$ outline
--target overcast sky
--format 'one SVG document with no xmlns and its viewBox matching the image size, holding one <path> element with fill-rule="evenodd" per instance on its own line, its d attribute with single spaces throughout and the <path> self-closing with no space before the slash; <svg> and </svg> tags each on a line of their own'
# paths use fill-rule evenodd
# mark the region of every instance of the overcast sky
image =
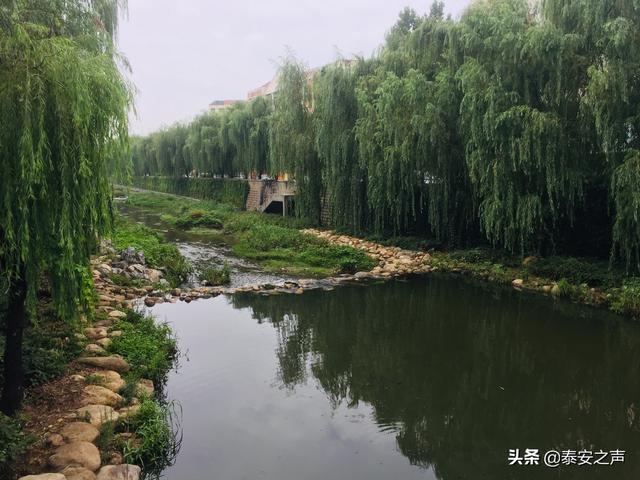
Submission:
<svg viewBox="0 0 640 480">
<path fill-rule="evenodd" d="M 339 53 L 347 58 L 355 54 L 371 56 L 384 40 L 385 33 L 395 22 L 401 9 L 408 5 L 421 14 L 428 11 L 432 0 L 135 0 L 129 0 L 129 16 L 121 21 L 118 46 L 128 59 L 132 69 L 130 76 L 138 91 L 136 98 L 137 116 L 132 118 L 131 129 L 133 133 L 144 134 L 178 121 L 184 121 L 205 110 L 211 101 L 219 99 L 244 99 L 248 91 L 265 83 L 273 77 L 279 60 L 289 48 L 310 67 L 321 66 L 335 59 Z M 445 12 L 457 16 L 471 0 L 445 0 Z"/>
</svg>

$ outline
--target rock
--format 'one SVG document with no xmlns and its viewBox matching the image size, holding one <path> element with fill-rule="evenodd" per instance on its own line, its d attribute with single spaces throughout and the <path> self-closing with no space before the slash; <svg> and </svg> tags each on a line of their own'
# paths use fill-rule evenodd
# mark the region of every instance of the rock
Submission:
<svg viewBox="0 0 640 480">
<path fill-rule="evenodd" d="M 135 404 L 137 405 L 132 405 L 128 407 L 125 407 L 121 409 L 117 412 L 119 416 L 118 418 L 121 420 L 133 416 L 139 412 L 140 406 L 139 404 Z"/>
<path fill-rule="evenodd" d="M 140 251 L 136 251 L 136 249 L 132 247 L 128 247 L 128 248 L 122 251 L 120 255 L 120 259 L 125 262 L 129 264 L 145 264 L 145 259 L 144 252 Z"/>
<path fill-rule="evenodd" d="M 553 285 L 544 285 L 542 288 L 543 292 L 547 293 L 551 293 L 553 287 L 551 286 Z"/>
<path fill-rule="evenodd" d="M 141 470 L 139 466 L 127 464 L 121 465 L 110 465 L 102 467 L 98 473 L 97 480 L 139 480 Z"/>
<path fill-rule="evenodd" d="M 145 277 L 151 282 L 156 283 L 160 281 L 163 275 L 163 273 L 159 270 L 150 268 L 145 270 Z"/>
<path fill-rule="evenodd" d="M 294 293 L 299 295 L 304 293 L 304 289 L 303 288 L 299 288 L 295 291 L 296 292 Z"/>
<path fill-rule="evenodd" d="M 138 394 L 141 394 L 150 397 L 152 397 L 154 393 L 154 385 L 152 380 L 146 379 L 141 379 L 137 384 L 137 388 Z"/>
<path fill-rule="evenodd" d="M 354 277 L 357 279 L 366 279 L 371 277 L 373 275 L 369 272 L 362 271 L 355 273 Z"/>
<path fill-rule="evenodd" d="M 176 288 L 172 289 L 171 292 L 170 292 L 172 296 L 180 296 L 181 294 L 182 293 L 180 288 Z"/>
<path fill-rule="evenodd" d="M 524 266 L 528 266 L 532 264 L 536 261 L 537 261 L 537 257 L 533 256 L 528 256 L 524 258 L 522 264 Z"/>
<path fill-rule="evenodd" d="M 123 457 L 120 453 L 116 452 L 113 452 L 110 457 L 108 463 L 111 465 L 120 465 L 124 463 L 124 461 Z"/>
<path fill-rule="evenodd" d="M 121 357 L 117 355 L 113 355 L 106 357 L 82 357 L 78 359 L 78 362 L 96 367 L 101 368 L 108 370 L 113 370 L 119 373 L 125 373 L 129 371 L 130 367 L 128 363 Z"/>
<path fill-rule="evenodd" d="M 85 379 L 85 377 L 81 375 L 77 374 L 74 374 L 69 377 L 72 381 L 79 382 L 83 382 Z"/>
<path fill-rule="evenodd" d="M 109 338 L 104 338 L 96 341 L 96 344 L 103 348 L 107 348 L 110 344 L 113 341 Z"/>
<path fill-rule="evenodd" d="M 93 426 L 98 427 L 107 422 L 112 421 L 117 421 L 119 416 L 117 412 L 112 407 L 103 405 L 87 405 L 76 410 L 77 418 L 88 420 Z"/>
<path fill-rule="evenodd" d="M 101 465 L 100 453 L 96 446 L 91 443 L 82 441 L 72 443 L 59 447 L 53 455 L 49 457 L 48 461 L 50 465 L 60 471 L 68 467 L 78 466 L 86 468 L 92 471 L 96 471 Z"/>
<path fill-rule="evenodd" d="M 512 286 L 516 288 L 520 288 L 523 286 L 524 282 L 524 280 L 522 279 L 514 279 L 512 282 Z"/>
<path fill-rule="evenodd" d="M 154 299 L 150 297 L 146 297 L 144 300 L 145 305 L 148 307 L 153 307 L 156 303 L 155 299 Z"/>
<path fill-rule="evenodd" d="M 84 351 L 91 354 L 101 354 L 105 353 L 105 350 L 100 346 L 96 344 L 89 344 L 85 346 Z M 97 340 L 100 341 L 105 339 L 100 339 L 102 340 Z"/>
<path fill-rule="evenodd" d="M 96 480 L 96 475 L 92 471 L 87 469 L 83 467 L 66 467 L 62 472 L 65 476 L 67 480 Z"/>
<path fill-rule="evenodd" d="M 125 382 L 118 373 L 114 371 L 107 370 L 105 371 L 99 371 L 94 373 L 93 375 L 101 378 L 100 385 L 114 392 L 118 392 L 125 386 Z"/>
<path fill-rule="evenodd" d="M 45 443 L 50 446 L 57 447 L 62 446 L 65 442 L 65 441 L 62 435 L 55 433 L 50 433 L 46 435 L 45 439 Z"/>
<path fill-rule="evenodd" d="M 104 327 L 95 327 L 93 328 L 86 328 L 85 330 L 85 334 L 87 338 L 94 340 L 107 337 L 107 329 Z"/>
<path fill-rule="evenodd" d="M 111 318 L 124 318 L 128 315 L 126 313 L 118 310 L 114 310 L 110 312 L 108 316 Z"/>
<path fill-rule="evenodd" d="M 63 474 L 59 473 L 43 473 L 45 474 L 34 475 L 30 475 L 24 476 L 19 478 L 19 480 L 66 480 L 66 478 Z"/>
<path fill-rule="evenodd" d="M 109 337 L 114 338 L 122 336 L 122 331 L 118 330 L 117 330 L 109 333 Z"/>
<path fill-rule="evenodd" d="M 122 403 L 123 400 L 121 396 L 109 389 L 98 385 L 90 385 L 84 388 L 83 402 L 87 404 L 102 405 L 115 406 Z"/>
<path fill-rule="evenodd" d="M 551 289 L 550 292 L 551 294 L 555 296 L 559 296 L 561 292 L 560 287 L 556 284 L 554 284 Z"/>
<path fill-rule="evenodd" d="M 99 432 L 96 427 L 89 423 L 75 421 L 64 426 L 60 433 L 66 442 L 70 443 L 82 441 L 92 443 L 98 438 Z"/>
</svg>

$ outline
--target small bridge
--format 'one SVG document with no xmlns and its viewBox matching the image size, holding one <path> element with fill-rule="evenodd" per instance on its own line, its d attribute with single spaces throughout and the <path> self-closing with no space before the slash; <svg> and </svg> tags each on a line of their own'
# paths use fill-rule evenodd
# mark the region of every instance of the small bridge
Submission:
<svg viewBox="0 0 640 480">
<path fill-rule="evenodd" d="M 247 180 L 250 187 L 246 203 L 246 211 L 257 211 L 267 213 L 280 213 L 284 216 L 288 216 L 291 212 L 292 200 L 296 192 L 295 184 L 291 181 L 267 180 Z"/>
</svg>

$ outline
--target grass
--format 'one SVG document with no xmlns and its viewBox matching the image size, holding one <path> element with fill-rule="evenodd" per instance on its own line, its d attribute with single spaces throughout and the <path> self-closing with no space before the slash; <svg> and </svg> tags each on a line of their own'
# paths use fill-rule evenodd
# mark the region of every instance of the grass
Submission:
<svg viewBox="0 0 640 480">
<path fill-rule="evenodd" d="M 253 260 L 261 264 L 267 270 L 314 277 L 322 277 L 342 273 L 352 273 L 362 270 L 371 270 L 376 263 L 360 250 L 351 247 L 335 246 L 313 236 L 301 233 L 299 229 L 309 225 L 303 219 L 240 211 L 228 205 L 199 200 L 148 193 L 130 193 L 128 201 L 131 206 L 161 213 L 163 220 L 170 222 L 177 228 L 188 229 L 202 227 L 205 221 L 218 228 L 222 227 L 236 255 Z"/>
<path fill-rule="evenodd" d="M 135 439 L 126 443 L 123 449 L 125 463 L 140 465 L 146 476 L 152 476 L 161 473 L 165 468 L 171 465 L 180 448 L 181 438 L 178 426 L 179 420 L 172 405 L 162 405 L 150 400 L 143 400 L 137 413 L 124 421 L 124 428 L 135 433 Z"/>
<path fill-rule="evenodd" d="M 200 273 L 200 280 L 205 282 L 209 285 L 213 286 L 218 285 L 225 285 L 230 283 L 230 279 L 231 271 L 228 265 L 226 263 L 223 267 L 219 268 L 212 267 L 203 269 Z"/>
<path fill-rule="evenodd" d="M 116 249 L 121 250 L 131 246 L 144 252 L 147 264 L 152 267 L 165 270 L 167 281 L 173 286 L 178 286 L 185 282 L 192 267 L 179 251 L 175 245 L 165 242 L 160 235 L 148 227 L 119 218 L 116 223 L 116 227 L 113 236 L 113 242 Z"/>
<path fill-rule="evenodd" d="M 156 386 L 164 383 L 167 373 L 170 369 L 177 355 L 177 344 L 169 325 L 156 323 L 153 317 L 146 316 L 133 312 L 129 312 L 126 318 L 117 322 L 114 328 L 123 332 L 120 337 L 115 337 L 108 347 L 109 352 L 121 355 L 131 366 L 131 375 L 136 378 L 147 378 L 152 380 Z"/>
</svg>

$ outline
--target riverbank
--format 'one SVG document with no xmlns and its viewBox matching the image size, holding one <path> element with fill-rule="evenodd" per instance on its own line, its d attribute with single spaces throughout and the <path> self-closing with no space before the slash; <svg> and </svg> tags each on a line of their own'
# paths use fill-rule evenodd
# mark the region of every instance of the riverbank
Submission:
<svg viewBox="0 0 640 480">
<path fill-rule="evenodd" d="M 21 429 L 10 439 L 16 448 L 2 462 L 13 462 L 13 478 L 24 475 L 23 479 L 75 480 L 138 479 L 161 472 L 171 462 L 180 446 L 172 406 L 163 400 L 161 392 L 166 376 L 177 356 L 177 343 L 168 327 L 134 311 L 136 304 L 156 285 L 169 284 L 163 271 L 147 265 L 143 253 L 132 248 L 118 252 L 108 243 L 103 243 L 101 255 L 92 258 L 91 275 L 94 291 L 87 315 L 83 315 L 76 325 L 68 326 L 64 335 L 48 353 L 49 357 L 72 358 L 68 364 L 57 366 L 58 378 L 51 378 L 28 390 L 24 408 L 12 425 Z M 52 330 L 41 332 L 28 331 L 28 337 L 54 335 Z M 118 264 L 125 273 L 114 277 L 112 264 Z M 128 278 L 129 287 L 119 286 L 114 279 Z M 44 328 L 49 324 L 41 317 Z M 21 460 L 15 459 L 23 450 Z M 11 444 L 2 449 L 12 449 Z"/>
<path fill-rule="evenodd" d="M 539 258 L 530 256 L 524 259 L 487 248 L 445 251 L 432 249 L 428 251 L 403 249 L 399 247 L 330 231 L 308 228 L 299 220 L 239 211 L 228 206 L 205 201 L 148 192 L 137 191 L 130 194 L 127 201 L 133 207 L 155 211 L 178 228 L 199 228 L 199 218 L 204 218 L 221 228 L 212 230 L 218 235 L 225 235 L 237 255 L 258 260 L 265 268 L 314 278 L 333 277 L 362 280 L 366 278 L 381 279 L 415 273 L 420 274 L 440 271 L 469 276 L 495 284 L 510 286 L 518 290 L 534 292 L 556 299 L 564 299 L 614 312 L 635 319 L 640 319 L 640 278 L 629 276 L 624 269 L 599 260 L 568 257 Z M 297 258 L 288 249 L 278 247 L 278 243 L 287 244 L 287 237 L 300 238 L 291 231 L 297 228 L 304 238 L 313 237 L 335 248 L 346 249 L 342 262 L 348 272 L 340 272 L 335 263 L 331 264 L 331 256 L 314 256 L 312 268 L 295 263 L 309 256 L 303 246 Z M 371 263 L 349 262 L 354 250 L 365 252 Z M 304 280 L 303 287 L 314 283 Z M 289 258 L 292 266 L 286 267 Z"/>
<path fill-rule="evenodd" d="M 397 247 L 390 247 L 347 235 L 343 235 L 327 230 L 308 229 L 304 231 L 336 245 L 346 245 L 364 250 L 377 256 L 379 264 L 372 272 L 386 277 L 411 273 L 446 272 L 474 277 L 487 282 L 506 286 L 510 285 L 516 290 L 534 292 L 554 298 L 560 298 L 599 308 L 603 308 L 636 320 L 640 319 L 640 279 L 627 276 L 623 271 L 612 268 L 605 262 L 567 257 L 538 258 L 531 256 L 521 261 L 516 258 L 499 254 L 488 249 L 476 249 L 445 252 L 433 251 L 422 257 L 411 251 L 398 257 L 398 252 L 404 252 Z M 416 268 L 415 261 L 427 264 Z"/>
</svg>

